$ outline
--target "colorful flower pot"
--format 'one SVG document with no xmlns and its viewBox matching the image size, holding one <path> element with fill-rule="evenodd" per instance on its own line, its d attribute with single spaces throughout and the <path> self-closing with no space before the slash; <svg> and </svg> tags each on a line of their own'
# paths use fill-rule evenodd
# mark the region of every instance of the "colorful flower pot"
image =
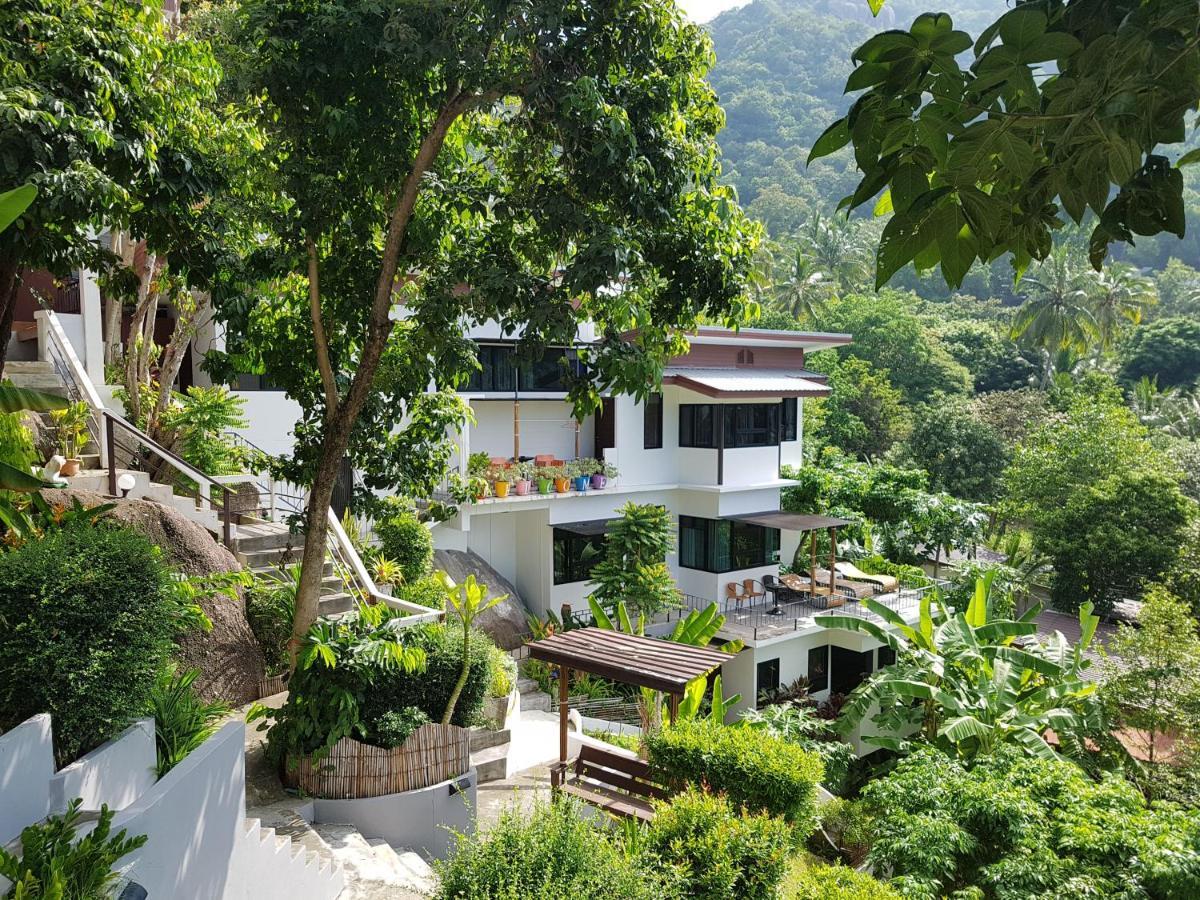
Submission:
<svg viewBox="0 0 1200 900">
<path fill-rule="evenodd" d="M 547 478 L 538 478 L 538 494 L 550 494 L 554 487 L 553 479 Z"/>
<path fill-rule="evenodd" d="M 508 481 L 496 481 L 494 484 L 494 492 L 496 497 L 499 498 L 507 497 L 510 485 Z"/>
<path fill-rule="evenodd" d="M 515 482 L 514 489 L 516 495 L 521 496 L 528 495 L 531 488 L 531 482 L 527 479 L 522 479 Z"/>
<path fill-rule="evenodd" d="M 595 490 L 601 490 L 605 488 L 607 483 L 607 477 L 602 474 L 593 474 L 591 477 L 591 488 Z"/>
<path fill-rule="evenodd" d="M 570 488 L 570 480 L 564 476 L 560 478 L 555 478 L 554 483 L 555 491 L 559 493 L 566 493 Z"/>
<path fill-rule="evenodd" d="M 588 488 L 590 480 L 589 476 L 582 475 L 574 478 L 574 490 L 581 492 L 585 492 Z"/>
</svg>

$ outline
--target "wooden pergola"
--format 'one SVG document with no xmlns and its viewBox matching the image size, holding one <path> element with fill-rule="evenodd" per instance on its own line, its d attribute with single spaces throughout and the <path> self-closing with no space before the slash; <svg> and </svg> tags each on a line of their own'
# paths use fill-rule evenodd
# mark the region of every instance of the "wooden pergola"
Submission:
<svg viewBox="0 0 1200 900">
<path fill-rule="evenodd" d="M 570 676 L 573 671 L 580 671 L 638 687 L 644 687 L 667 694 L 673 719 L 688 683 L 711 672 L 732 659 L 730 655 L 716 648 L 691 646 L 670 641 L 593 627 L 561 632 L 528 644 L 530 657 L 559 667 L 559 710 L 560 766 L 566 766 L 568 754 L 568 701 Z"/>
<path fill-rule="evenodd" d="M 839 527 L 854 524 L 852 520 L 828 516 L 777 511 L 766 511 L 758 513 L 744 514 L 729 517 L 738 521 L 786 531 L 810 534 L 810 585 L 813 595 L 833 595 L 836 591 L 836 569 L 837 531 Z M 828 585 L 819 585 L 817 575 L 817 552 L 816 545 L 817 533 L 823 530 L 828 531 L 830 543 Z"/>
</svg>

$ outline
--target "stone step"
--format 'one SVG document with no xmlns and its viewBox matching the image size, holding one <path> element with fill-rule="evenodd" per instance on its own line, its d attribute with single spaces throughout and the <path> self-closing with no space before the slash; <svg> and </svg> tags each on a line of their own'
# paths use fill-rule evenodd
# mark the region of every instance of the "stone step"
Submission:
<svg viewBox="0 0 1200 900">
<path fill-rule="evenodd" d="M 508 755 L 511 745 L 509 742 L 489 747 L 470 754 L 470 765 L 477 770 L 477 783 L 481 784 L 504 779 L 508 774 Z"/>
<path fill-rule="evenodd" d="M 295 543 L 291 546 L 284 546 L 258 550 L 243 551 L 239 554 L 245 566 L 252 569 L 277 569 L 281 566 L 299 562 L 302 554 L 303 535 L 297 534 Z"/>
<path fill-rule="evenodd" d="M 338 900 L 374 900 L 378 898 L 393 898 L 397 900 L 415 900 L 429 895 L 434 886 L 433 874 L 426 862 L 410 850 L 397 851 L 382 841 L 369 841 L 352 825 L 317 824 L 313 827 L 330 848 L 334 856 L 343 866 L 347 875 L 347 888 Z"/>
<path fill-rule="evenodd" d="M 39 360 L 25 361 L 7 360 L 4 367 L 4 373 L 7 378 L 14 375 L 39 374 L 54 374 L 55 370 L 52 362 Z"/>
<path fill-rule="evenodd" d="M 67 389 L 57 374 L 52 373 L 10 373 L 7 364 L 4 371 L 5 380 L 10 380 L 15 387 L 38 391 L 64 397 L 68 396 Z"/>
<path fill-rule="evenodd" d="M 510 729 L 506 728 L 496 730 L 480 727 L 470 728 L 470 752 L 479 751 L 502 744 L 507 744 L 511 738 Z"/>
<path fill-rule="evenodd" d="M 258 559 L 258 553 L 245 555 L 255 557 L 254 561 L 243 560 L 243 566 L 257 574 L 279 578 L 283 576 L 288 567 L 299 564 L 299 554 L 293 559 L 282 559 L 278 561 L 268 561 L 264 562 Z M 323 570 L 323 575 L 327 577 L 333 574 L 333 562 L 327 558 Z"/>
<path fill-rule="evenodd" d="M 285 525 L 263 522 L 253 522 L 239 526 L 239 534 L 236 544 L 237 552 L 246 553 L 270 549 L 283 548 L 302 540 L 292 533 Z"/>
<path fill-rule="evenodd" d="M 324 616 L 338 615 L 356 609 L 356 600 L 348 593 L 344 591 L 338 593 L 323 595 L 319 602 L 319 615 Z"/>
</svg>

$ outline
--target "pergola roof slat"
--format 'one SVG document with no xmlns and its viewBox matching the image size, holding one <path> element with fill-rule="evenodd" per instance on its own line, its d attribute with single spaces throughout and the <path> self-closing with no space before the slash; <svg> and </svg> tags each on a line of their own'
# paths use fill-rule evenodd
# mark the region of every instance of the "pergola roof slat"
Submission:
<svg viewBox="0 0 1200 900">
<path fill-rule="evenodd" d="M 585 672 L 621 682 L 674 694 L 681 694 L 689 681 L 706 675 L 732 658 L 722 651 L 707 647 L 696 647 L 648 637 L 592 627 L 563 632 L 528 644 L 532 658 L 573 670 Z"/>
<path fill-rule="evenodd" d="M 795 513 L 779 510 L 770 510 L 761 512 L 731 515 L 724 518 L 736 521 L 789 531 L 805 532 L 845 526 L 854 524 L 853 520 L 821 515 Z"/>
</svg>

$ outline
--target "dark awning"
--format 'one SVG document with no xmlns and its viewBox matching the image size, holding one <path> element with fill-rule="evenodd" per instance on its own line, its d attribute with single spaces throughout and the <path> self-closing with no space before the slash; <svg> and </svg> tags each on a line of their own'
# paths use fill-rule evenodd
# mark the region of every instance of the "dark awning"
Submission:
<svg viewBox="0 0 1200 900">
<path fill-rule="evenodd" d="M 687 684 L 694 679 L 705 675 L 732 659 L 731 655 L 716 649 L 694 646 L 594 627 L 588 627 L 558 633 L 542 640 L 527 643 L 531 657 L 547 663 L 596 675 L 620 682 L 673 694 L 682 694 Z"/>
<path fill-rule="evenodd" d="M 776 510 L 728 516 L 724 518 L 736 521 L 789 531 L 805 532 L 855 524 L 853 520 L 820 515 L 804 514 Z"/>
<path fill-rule="evenodd" d="M 610 519 L 593 520 L 565 523 L 551 523 L 550 527 L 585 537 L 592 537 L 607 534 L 612 524 L 619 520 L 614 518 Z"/>
</svg>

